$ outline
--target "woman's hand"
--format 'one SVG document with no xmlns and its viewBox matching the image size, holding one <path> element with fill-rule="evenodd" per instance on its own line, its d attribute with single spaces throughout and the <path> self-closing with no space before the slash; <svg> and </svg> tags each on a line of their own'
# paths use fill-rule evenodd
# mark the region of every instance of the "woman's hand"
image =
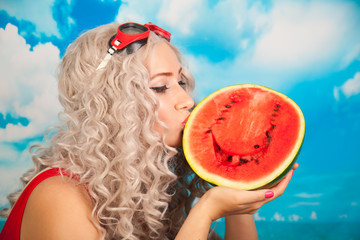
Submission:
<svg viewBox="0 0 360 240">
<path fill-rule="evenodd" d="M 215 187 L 209 190 L 199 201 L 194 207 L 200 208 L 203 213 L 208 216 L 209 220 L 213 221 L 219 218 L 231 215 L 244 214 L 253 214 L 262 206 L 266 203 L 271 201 L 275 199 L 283 194 L 287 186 L 290 181 L 294 171 L 299 165 L 295 162 L 293 169 L 275 186 L 271 188 L 252 191 L 247 191 L 235 189 L 227 187 Z"/>
<path fill-rule="evenodd" d="M 269 189 L 265 189 L 253 191 L 247 191 L 224 187 L 215 187 L 206 192 L 203 196 L 195 205 L 191 210 L 188 216 L 175 239 L 180 240 L 184 239 L 189 240 L 207 239 L 210 226 L 213 220 L 226 216 L 231 216 L 241 214 L 253 214 L 264 204 L 282 195 L 286 188 L 292 176 L 293 172 L 298 166 L 296 163 L 294 166 L 279 184 Z M 258 238 L 256 234 L 249 233 L 249 231 L 256 231 L 256 228 L 247 229 L 248 233 L 240 232 L 238 228 L 230 232 L 236 232 L 236 234 L 228 234 L 234 239 L 240 239 L 236 236 L 242 236 L 245 238 L 250 235 Z"/>
<path fill-rule="evenodd" d="M 256 227 L 254 220 L 252 216 L 247 214 L 242 214 L 238 215 L 231 215 L 226 217 L 225 220 L 225 240 L 238 240 L 242 239 L 251 240 L 257 240 L 258 238 Z M 298 163 L 294 164 L 293 169 L 294 170 L 298 167 Z M 270 201 L 272 200 L 276 197 L 272 197 L 267 200 Z"/>
</svg>

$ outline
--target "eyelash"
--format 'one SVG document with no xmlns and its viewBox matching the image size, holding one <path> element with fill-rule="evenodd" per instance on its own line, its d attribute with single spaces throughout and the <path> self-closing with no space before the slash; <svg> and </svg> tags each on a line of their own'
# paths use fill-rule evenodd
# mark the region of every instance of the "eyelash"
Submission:
<svg viewBox="0 0 360 240">
<path fill-rule="evenodd" d="M 186 85 L 186 82 L 184 80 L 180 80 L 178 83 L 181 87 L 185 89 Z"/>
<path fill-rule="evenodd" d="M 165 84 L 164 86 L 158 87 L 152 87 L 151 89 L 155 91 L 157 93 L 165 93 L 167 89 L 169 89 Z M 184 80 L 180 80 L 178 83 L 181 87 L 185 89 L 186 85 L 186 82 Z"/>
<path fill-rule="evenodd" d="M 152 87 L 151 89 L 155 91 L 157 93 L 163 93 L 168 89 L 166 85 L 159 87 Z"/>
</svg>

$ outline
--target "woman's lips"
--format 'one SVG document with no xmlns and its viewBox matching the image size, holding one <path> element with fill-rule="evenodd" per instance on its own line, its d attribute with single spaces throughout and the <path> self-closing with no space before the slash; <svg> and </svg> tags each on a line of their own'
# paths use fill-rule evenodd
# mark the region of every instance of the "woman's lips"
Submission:
<svg viewBox="0 0 360 240">
<path fill-rule="evenodd" d="M 189 114 L 182 123 L 182 126 L 185 127 L 187 121 L 190 115 L 191 114 Z"/>
</svg>

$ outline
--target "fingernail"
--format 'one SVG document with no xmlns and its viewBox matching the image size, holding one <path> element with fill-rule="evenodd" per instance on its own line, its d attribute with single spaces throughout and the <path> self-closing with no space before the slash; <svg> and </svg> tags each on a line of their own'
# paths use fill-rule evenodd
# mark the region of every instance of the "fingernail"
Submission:
<svg viewBox="0 0 360 240">
<path fill-rule="evenodd" d="M 294 169 L 292 172 L 292 176 L 294 173 Z"/>
<path fill-rule="evenodd" d="M 265 198 L 270 198 L 274 196 L 274 195 L 273 191 L 267 191 L 265 194 Z"/>
</svg>

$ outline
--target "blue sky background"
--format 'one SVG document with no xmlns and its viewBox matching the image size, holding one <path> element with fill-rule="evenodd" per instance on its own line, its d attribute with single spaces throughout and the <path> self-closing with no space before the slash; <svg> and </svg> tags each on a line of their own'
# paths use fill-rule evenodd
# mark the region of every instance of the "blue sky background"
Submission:
<svg viewBox="0 0 360 240">
<path fill-rule="evenodd" d="M 339 226 L 346 226 L 350 223 L 360 223 L 360 189 L 358 185 L 360 174 L 360 1 L 324 1 L 306 0 L 298 1 L 176 0 L 128 1 L 98 0 L 1 0 L 0 5 L 0 190 L 0 206 L 7 204 L 6 195 L 19 187 L 19 176 L 33 165 L 26 150 L 29 146 L 40 141 L 46 128 L 57 123 L 57 114 L 60 109 L 57 99 L 55 70 L 67 47 L 80 33 L 102 24 L 113 22 L 135 21 L 140 23 L 153 22 L 172 33 L 172 41 L 184 54 L 197 81 L 196 98 L 200 100 L 213 91 L 231 84 L 252 83 L 264 85 L 287 94 L 302 108 L 306 121 L 306 138 L 298 161 L 300 166 L 286 192 L 281 198 L 265 206 L 254 215 L 257 222 L 326 223 L 335 223 Z"/>
</svg>

